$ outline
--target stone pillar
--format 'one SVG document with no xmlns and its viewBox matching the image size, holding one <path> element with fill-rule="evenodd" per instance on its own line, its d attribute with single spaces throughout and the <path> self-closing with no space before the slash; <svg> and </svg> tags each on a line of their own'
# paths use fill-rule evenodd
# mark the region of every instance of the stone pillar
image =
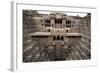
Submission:
<svg viewBox="0 0 100 73">
<path fill-rule="evenodd" d="M 54 25 L 54 19 L 51 19 L 51 23 L 49 24 L 53 25 L 52 24 Z M 51 26 L 51 27 L 52 27 L 53 26 Z"/>
</svg>

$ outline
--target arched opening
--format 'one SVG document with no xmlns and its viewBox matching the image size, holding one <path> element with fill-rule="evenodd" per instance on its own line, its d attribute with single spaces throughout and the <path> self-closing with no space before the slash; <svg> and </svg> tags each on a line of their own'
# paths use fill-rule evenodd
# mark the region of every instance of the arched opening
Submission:
<svg viewBox="0 0 100 73">
<path fill-rule="evenodd" d="M 65 37 L 61 36 L 61 40 L 64 40 L 64 38 Z"/>
<path fill-rule="evenodd" d="M 56 40 L 60 41 L 63 41 L 64 40 L 64 36 L 58 36 L 60 35 L 56 36 L 53 36 L 53 41 L 58 41 Z"/>
<path fill-rule="evenodd" d="M 50 32 L 50 29 L 48 29 L 48 32 Z"/>
<path fill-rule="evenodd" d="M 57 36 L 57 40 L 60 40 L 60 36 Z"/>
<path fill-rule="evenodd" d="M 56 38 L 57 37 L 53 36 L 53 40 L 56 40 Z"/>
<path fill-rule="evenodd" d="M 66 32 L 69 32 L 67 29 Z"/>
</svg>

